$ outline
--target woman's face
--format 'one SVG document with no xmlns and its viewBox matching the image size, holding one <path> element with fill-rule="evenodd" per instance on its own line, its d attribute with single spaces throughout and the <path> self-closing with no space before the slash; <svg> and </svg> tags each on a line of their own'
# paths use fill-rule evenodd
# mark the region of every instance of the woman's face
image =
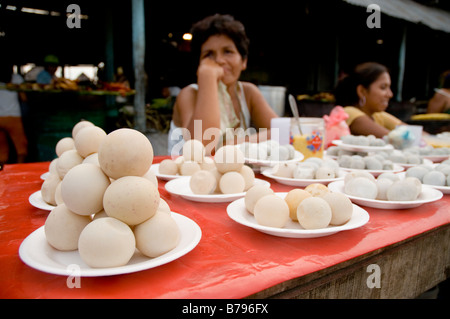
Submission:
<svg viewBox="0 0 450 319">
<path fill-rule="evenodd" d="M 389 100 L 394 96 L 390 88 L 391 82 L 390 76 L 386 71 L 379 76 L 377 80 L 370 85 L 368 89 L 363 89 L 363 94 L 366 99 L 366 103 L 364 107 L 368 109 L 373 112 L 378 112 L 385 111 L 389 104 Z"/>
<path fill-rule="evenodd" d="M 214 61 L 224 70 L 224 74 L 221 80 L 226 85 L 232 84 L 238 80 L 242 71 L 246 69 L 247 63 L 247 59 L 243 59 L 232 40 L 227 35 L 214 35 L 209 37 L 207 41 L 202 44 L 200 56 L 200 61 L 206 58 L 212 59 Z"/>
</svg>

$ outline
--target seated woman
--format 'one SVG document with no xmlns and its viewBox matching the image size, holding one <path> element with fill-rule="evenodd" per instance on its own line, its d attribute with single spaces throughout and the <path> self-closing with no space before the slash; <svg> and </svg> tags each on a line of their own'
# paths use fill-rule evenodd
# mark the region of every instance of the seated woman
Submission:
<svg viewBox="0 0 450 319">
<path fill-rule="evenodd" d="M 450 113 L 450 71 L 446 71 L 443 75 L 443 81 L 441 89 L 435 89 L 435 93 L 433 97 L 429 101 L 427 108 L 427 113 Z"/>
<path fill-rule="evenodd" d="M 197 70 L 197 84 L 191 84 L 180 91 L 174 106 L 168 144 L 169 154 L 178 155 L 185 140 L 194 138 L 202 141 L 206 148 L 207 155 L 211 153 L 222 144 L 230 144 L 242 142 L 242 138 L 248 138 L 252 141 L 268 138 L 271 119 L 277 116 L 266 101 L 256 85 L 246 82 L 239 82 L 240 74 L 247 66 L 248 47 L 249 43 L 243 24 L 230 16 L 216 14 L 194 24 L 191 32 L 193 36 L 191 46 L 193 54 L 199 57 L 199 64 Z M 239 140 L 234 135 L 230 137 L 228 129 L 242 128 L 241 132 L 247 130 L 251 125 L 256 129 L 266 128 L 264 134 L 247 134 Z"/>
<path fill-rule="evenodd" d="M 346 122 L 350 129 L 351 134 L 356 135 L 373 135 L 380 138 L 386 135 L 398 125 L 406 124 L 399 119 L 385 111 L 393 94 L 390 88 L 391 82 L 390 76 L 386 67 L 373 61 L 357 65 L 353 72 L 339 82 L 335 92 L 336 100 L 336 104 L 343 106 L 349 116 Z"/>
</svg>

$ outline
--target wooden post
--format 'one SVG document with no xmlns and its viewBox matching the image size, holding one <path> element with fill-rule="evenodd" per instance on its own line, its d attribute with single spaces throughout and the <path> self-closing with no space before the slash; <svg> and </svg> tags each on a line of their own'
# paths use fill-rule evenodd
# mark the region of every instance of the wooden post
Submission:
<svg viewBox="0 0 450 319">
<path fill-rule="evenodd" d="M 105 77 L 106 82 L 114 82 L 114 73 L 115 68 L 114 57 L 114 35 L 113 28 L 113 11 L 111 6 L 105 6 L 105 36 L 106 40 L 105 45 Z M 106 108 L 105 113 L 105 125 L 104 129 L 108 133 L 115 129 L 116 129 L 115 124 L 117 120 L 118 115 L 118 111 L 116 105 L 116 100 L 115 96 L 107 95 L 105 97 Z"/>
<path fill-rule="evenodd" d="M 402 41 L 400 46 L 399 55 L 399 69 L 398 73 L 397 90 L 396 101 L 401 102 L 403 98 L 403 87 L 404 73 L 405 67 L 406 45 L 406 27 L 407 26 L 403 27 Z"/>
<path fill-rule="evenodd" d="M 136 92 L 134 97 L 135 117 L 135 129 L 145 134 L 146 128 L 145 99 L 146 84 L 145 86 L 146 78 L 144 66 L 145 56 L 145 23 L 144 4 L 144 0 L 132 0 L 132 35 L 133 57 L 135 80 L 135 90 Z"/>
</svg>

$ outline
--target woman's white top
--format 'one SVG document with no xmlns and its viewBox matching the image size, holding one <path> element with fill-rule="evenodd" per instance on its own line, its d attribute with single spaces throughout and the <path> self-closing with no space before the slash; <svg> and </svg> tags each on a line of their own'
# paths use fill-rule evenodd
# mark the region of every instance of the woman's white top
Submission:
<svg viewBox="0 0 450 319">
<path fill-rule="evenodd" d="M 219 103 L 221 116 L 220 127 L 221 135 L 225 134 L 227 129 L 232 128 L 239 127 L 245 130 L 250 127 L 250 113 L 246 101 L 242 83 L 238 82 L 236 90 L 240 106 L 240 114 L 236 114 L 231 98 L 227 90 L 227 87 L 221 82 L 219 82 Z M 187 140 L 194 137 L 189 137 L 190 133 L 187 129 L 178 127 L 171 120 L 168 136 L 168 154 L 174 156 L 181 155 L 184 142 L 183 133 L 184 132 Z M 190 86 L 197 90 L 198 90 L 198 84 L 191 84 Z"/>
</svg>

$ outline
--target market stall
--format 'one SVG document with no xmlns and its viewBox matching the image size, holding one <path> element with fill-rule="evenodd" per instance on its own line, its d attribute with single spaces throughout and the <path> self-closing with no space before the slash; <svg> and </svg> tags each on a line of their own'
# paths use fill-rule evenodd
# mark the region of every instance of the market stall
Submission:
<svg viewBox="0 0 450 319">
<path fill-rule="evenodd" d="M 161 197 L 169 204 L 171 211 L 190 220 L 200 228 L 198 244 L 181 256 L 161 265 L 144 267 L 138 271 L 130 270 L 114 275 L 81 276 L 78 289 L 74 278 L 49 272 L 37 270 L 24 263 L 19 255 L 19 249 L 25 238 L 43 226 L 50 211 L 34 207 L 30 202 L 30 196 L 41 189 L 43 181 L 40 177 L 49 170 L 49 162 L 6 165 L 0 173 L 1 241 L 1 267 L 6 276 L 1 276 L 1 298 L 256 298 L 276 297 L 284 298 L 413 298 L 444 280 L 450 263 L 449 253 L 450 221 L 449 200 L 446 194 L 439 200 L 408 209 L 381 209 L 361 206 L 370 216 L 369 222 L 360 227 L 317 238 L 288 238 L 267 234 L 232 220 L 227 213 L 228 202 L 209 203 L 193 201 L 170 193 L 165 187 L 167 180 L 158 180 L 158 190 Z M 268 181 L 275 192 L 287 192 L 294 187 L 279 183 L 258 173 L 257 178 Z M 157 164 L 168 157 L 156 157 L 152 163 Z"/>
<path fill-rule="evenodd" d="M 54 146 L 59 139 L 70 135 L 74 123 L 84 119 L 92 122 L 108 131 L 116 129 L 119 116 L 119 108 L 116 102 L 116 97 L 132 97 L 135 92 L 121 83 L 103 83 L 83 85 L 76 81 L 60 78 L 48 85 L 42 85 L 26 82 L 20 85 L 9 83 L 0 88 L 18 92 L 26 95 L 22 117 L 29 144 L 29 161 L 34 162 L 51 160 L 55 157 Z"/>
</svg>

